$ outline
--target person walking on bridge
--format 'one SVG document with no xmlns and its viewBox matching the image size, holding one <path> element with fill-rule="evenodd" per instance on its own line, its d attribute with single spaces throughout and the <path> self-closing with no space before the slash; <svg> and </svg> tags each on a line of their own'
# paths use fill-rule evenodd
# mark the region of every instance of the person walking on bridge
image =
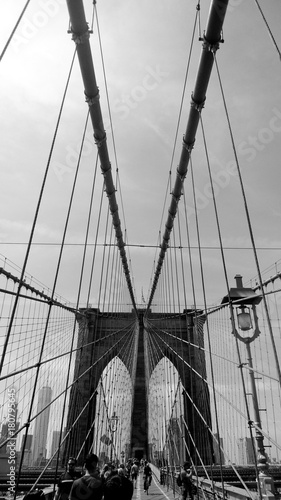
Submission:
<svg viewBox="0 0 281 500">
<path fill-rule="evenodd" d="M 110 475 L 105 479 L 104 488 L 104 500 L 131 500 L 133 495 L 134 488 L 133 487 L 133 483 L 125 476 L 123 467 L 118 469 L 112 469 Z"/>
<path fill-rule="evenodd" d="M 146 492 L 151 484 L 152 480 L 152 470 L 148 462 L 146 460 L 144 463 L 143 475 L 144 485 L 144 491 Z"/>
<path fill-rule="evenodd" d="M 76 461 L 76 459 L 72 457 L 71 456 L 68 460 L 67 464 L 67 468 L 65 472 L 61 475 L 57 483 L 57 489 L 55 495 L 54 500 L 68 500 L 70 491 L 73 483 L 75 479 L 79 478 L 82 475 L 75 471 Z"/>
<path fill-rule="evenodd" d="M 70 493 L 69 500 L 101 500 L 103 496 L 103 482 L 101 478 L 97 469 L 98 462 L 98 458 L 95 454 L 91 453 L 87 455 L 84 466 L 85 470 L 85 475 L 78 479 L 74 481 Z"/>
<path fill-rule="evenodd" d="M 182 500 L 186 500 L 188 495 L 189 495 L 190 500 L 193 500 L 194 484 L 193 486 L 192 479 L 192 469 L 189 462 L 184 462 L 183 466 L 183 470 L 180 473 L 177 478 L 177 485 L 181 487 L 182 499 Z"/>
<path fill-rule="evenodd" d="M 136 488 L 136 484 L 139 471 L 139 468 L 136 460 L 134 460 L 134 462 L 131 468 L 131 475 L 132 481 L 134 485 L 134 488 Z"/>
</svg>

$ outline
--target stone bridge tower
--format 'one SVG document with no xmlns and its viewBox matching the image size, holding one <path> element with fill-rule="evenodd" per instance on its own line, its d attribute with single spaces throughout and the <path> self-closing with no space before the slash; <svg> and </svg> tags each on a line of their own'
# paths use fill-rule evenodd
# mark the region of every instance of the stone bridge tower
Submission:
<svg viewBox="0 0 281 500">
<path fill-rule="evenodd" d="M 64 457 L 68 455 L 77 456 L 87 435 L 86 451 L 90 448 L 94 433 L 93 423 L 95 419 L 97 387 L 103 370 L 114 357 L 118 356 L 127 368 L 134 385 L 134 394 L 131 441 L 131 456 L 148 457 L 147 414 L 147 390 L 146 383 L 161 358 L 165 356 L 174 364 L 179 373 L 184 389 L 184 417 L 187 427 L 183 437 L 195 461 L 196 457 L 193 442 L 199 443 L 199 451 L 205 463 L 212 463 L 212 444 L 210 440 L 208 429 L 211 425 L 209 392 L 205 381 L 206 377 L 203 331 L 204 318 L 197 319 L 194 310 L 186 310 L 180 315 L 167 314 L 163 320 L 163 314 L 146 314 L 144 310 L 138 310 L 138 317 L 135 312 L 110 314 L 102 313 L 97 309 L 82 310 L 78 320 L 79 327 L 74 374 L 74 383 L 71 390 L 67 423 L 67 429 L 70 433 L 64 448 Z M 156 349 L 149 344 L 151 325 L 160 332 L 161 340 Z M 121 348 L 124 344 L 129 345 L 135 354 L 133 362 L 121 354 L 129 351 Z M 149 349 L 154 354 L 148 358 L 146 354 Z M 195 406 L 204 420 L 194 411 Z M 132 322 L 136 323 L 132 335 Z"/>
</svg>

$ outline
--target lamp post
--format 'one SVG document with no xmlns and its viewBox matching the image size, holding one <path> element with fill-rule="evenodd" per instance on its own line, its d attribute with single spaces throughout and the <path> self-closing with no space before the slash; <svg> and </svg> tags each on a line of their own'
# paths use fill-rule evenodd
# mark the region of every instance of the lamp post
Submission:
<svg viewBox="0 0 281 500">
<path fill-rule="evenodd" d="M 115 412 L 114 412 L 110 420 L 110 424 L 111 438 L 111 450 L 110 461 L 112 462 L 113 455 L 114 437 L 114 433 L 117 431 L 117 427 L 119 419 Z"/>
<path fill-rule="evenodd" d="M 260 303 L 262 297 L 256 296 L 254 291 L 250 288 L 243 288 L 242 275 L 236 275 L 236 288 L 231 288 L 228 295 L 223 298 L 222 303 L 230 303 L 230 307 L 233 307 L 233 301 L 239 301 L 235 307 L 238 327 L 241 332 L 252 332 L 250 336 L 244 336 L 236 329 L 233 317 L 233 333 L 236 338 L 245 344 L 246 348 L 247 354 L 252 395 L 255 429 L 255 437 L 257 444 L 257 463 L 258 475 L 257 480 L 259 483 L 261 493 L 263 498 L 274 498 L 274 485 L 272 477 L 267 473 L 268 469 L 268 463 L 264 445 L 264 437 L 261 431 L 262 427 L 254 372 L 251 351 L 251 344 L 260 334 L 256 309 L 256 305 Z M 253 315 L 254 325 L 252 321 L 251 310 Z"/>
</svg>

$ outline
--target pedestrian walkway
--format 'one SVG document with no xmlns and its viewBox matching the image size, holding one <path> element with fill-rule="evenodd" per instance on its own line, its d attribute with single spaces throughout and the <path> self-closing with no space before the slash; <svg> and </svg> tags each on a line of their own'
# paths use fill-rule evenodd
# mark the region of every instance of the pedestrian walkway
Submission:
<svg viewBox="0 0 281 500">
<path fill-rule="evenodd" d="M 180 496 L 177 492 L 175 495 L 171 489 L 167 490 L 168 489 L 164 485 L 160 485 L 159 481 L 153 476 L 152 482 L 149 488 L 148 494 L 143 491 L 143 476 L 141 472 L 137 479 L 137 483 L 134 492 L 132 500 L 180 500 Z"/>
</svg>

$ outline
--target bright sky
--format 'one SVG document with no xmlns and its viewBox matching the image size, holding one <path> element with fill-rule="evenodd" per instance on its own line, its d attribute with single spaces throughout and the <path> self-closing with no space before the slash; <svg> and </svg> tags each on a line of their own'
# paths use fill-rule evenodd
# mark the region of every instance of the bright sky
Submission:
<svg viewBox="0 0 281 500">
<path fill-rule="evenodd" d="M 173 186 L 190 107 L 190 96 L 194 87 L 202 45 L 196 33 L 174 159 L 172 163 L 173 148 L 196 10 L 196 0 L 157 0 L 140 2 L 136 0 L 97 0 L 97 9 L 116 151 L 117 165 L 115 159 L 96 27 L 91 39 L 93 57 L 114 177 L 118 165 L 125 217 L 121 214 L 122 226 L 131 245 L 147 245 L 147 248 L 129 247 L 138 302 L 143 288 L 146 296 L 152 271 L 156 244 L 167 217 L 166 206 L 160 226 L 166 189 L 171 168 Z M 26 246 L 15 243 L 27 242 L 48 158 L 61 101 L 74 49 L 68 30 L 68 14 L 65 0 L 37 0 L 30 3 L 15 35 L 0 64 L 0 128 L 1 132 L 0 167 L 0 253 L 21 267 Z M 280 259 L 280 186 L 281 84 L 280 59 L 254 0 L 230 0 L 223 31 L 224 42 L 216 53 L 246 194 L 256 246 L 267 249 L 258 251 L 262 271 Z M 233 160 L 233 154 L 216 72 L 214 66 L 210 81 L 205 107 L 202 113 L 212 170 L 217 180 L 217 200 L 224 245 L 234 249 L 226 251 L 228 271 L 232 286 L 234 274 L 241 273 L 245 282 L 257 274 L 252 251 L 242 249 L 251 247 L 237 175 L 230 174 Z M 42 243 L 59 243 L 74 175 L 74 167 L 87 113 L 79 67 L 76 61 L 52 159 L 34 241 Z M 217 233 L 209 194 L 206 162 L 201 132 L 198 132 L 193 157 L 202 247 L 218 247 Z M 89 126 L 86 152 L 83 157 L 83 170 L 79 179 L 68 241 L 72 243 L 84 243 L 87 207 L 83 200 L 88 198 L 96 152 Z M 33 248 L 27 268 L 28 272 L 51 288 L 58 247 L 42 245 Z M 63 267 L 58 285 L 58 292 L 74 303 L 82 248 L 72 246 L 65 250 Z M 222 276 L 220 251 L 205 249 L 203 253 L 208 284 L 207 297 L 209 303 L 218 302 L 227 292 Z M 0 50 L 4 46 L 26 0 L 2 0 L 0 10 Z M 281 8 L 279 0 L 260 0 L 260 4 L 280 50 L 281 46 L 280 20 Z M 204 0 L 201 6 L 201 31 L 205 29 L 210 3 Z M 191 176 L 187 174 L 185 189 L 191 206 Z M 92 1 L 84 1 L 87 19 L 91 22 Z M 191 244 L 197 245 L 195 230 L 191 234 Z M 190 214 L 190 222 L 194 225 L 194 215 Z"/>
</svg>

